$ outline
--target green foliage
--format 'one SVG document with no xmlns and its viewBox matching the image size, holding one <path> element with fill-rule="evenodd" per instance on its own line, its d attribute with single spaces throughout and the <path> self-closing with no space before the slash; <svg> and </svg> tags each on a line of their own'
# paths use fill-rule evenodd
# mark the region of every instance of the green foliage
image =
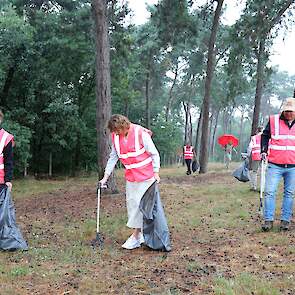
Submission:
<svg viewBox="0 0 295 295">
<path fill-rule="evenodd" d="M 50 154 L 53 159 L 53 173 L 74 174 L 79 171 L 96 169 L 96 141 L 95 60 L 91 0 L 72 1 L 68 0 L 51 1 L 27 0 L 2 0 L 0 4 L 0 107 L 4 110 L 6 118 L 3 127 L 15 135 L 16 142 L 15 153 L 16 173 L 21 175 L 27 162 L 30 173 L 38 174 L 47 173 Z M 183 144 L 185 120 L 183 110 L 183 103 L 189 103 L 194 115 L 200 112 L 204 89 L 207 48 L 214 10 L 214 0 L 200 7 L 193 5 L 192 1 L 161 0 L 157 5 L 148 6 L 152 17 L 144 24 L 139 26 L 129 25 L 126 19 L 130 13 L 128 5 L 112 0 L 109 5 L 111 57 L 112 112 L 126 114 L 133 122 L 146 125 L 146 97 L 149 93 L 151 122 L 155 142 L 162 155 L 174 155 Z M 240 127 L 240 117 L 234 114 L 236 109 L 244 110 L 245 119 L 242 146 L 246 146 L 249 134 L 249 120 L 252 116 L 256 73 L 255 68 L 259 38 L 267 31 L 273 18 L 287 1 L 274 1 L 274 5 L 269 7 L 267 1 L 249 0 L 240 20 L 232 27 L 221 24 L 216 41 L 217 63 L 211 91 L 212 104 L 209 113 L 219 114 L 216 136 L 231 129 L 234 134 Z M 265 83 L 263 118 L 277 110 L 269 104 L 270 97 L 277 97 L 279 101 L 292 94 L 294 76 L 267 69 Z M 273 38 L 281 27 L 286 25 L 294 10 L 290 9 L 281 22 L 277 22 L 268 35 L 266 59 L 269 58 Z M 217 147 L 215 158 L 222 160 L 222 154 Z M 267 16 L 262 19 L 258 17 L 263 10 Z"/>
<path fill-rule="evenodd" d="M 183 137 L 181 128 L 181 123 L 176 120 L 165 122 L 163 117 L 159 116 L 153 123 L 152 132 L 153 130 L 153 139 L 157 147 L 161 153 L 168 156 L 172 156 L 176 154 L 178 149 L 183 147 Z"/>
<path fill-rule="evenodd" d="M 3 124 L 2 123 L 3 128 L 13 135 L 14 135 L 15 144 L 14 151 L 15 168 L 14 170 L 16 175 L 22 173 L 23 173 L 25 167 L 32 156 L 30 149 L 30 143 L 32 136 L 32 131 L 28 128 L 10 120 L 8 116 L 7 120 L 6 118 Z"/>
</svg>

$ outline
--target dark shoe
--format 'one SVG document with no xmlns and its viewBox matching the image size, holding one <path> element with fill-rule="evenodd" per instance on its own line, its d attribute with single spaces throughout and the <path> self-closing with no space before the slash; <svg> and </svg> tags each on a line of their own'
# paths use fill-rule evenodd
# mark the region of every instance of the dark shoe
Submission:
<svg viewBox="0 0 295 295">
<path fill-rule="evenodd" d="M 290 222 L 283 220 L 281 220 L 280 229 L 281 231 L 285 231 L 289 230 Z"/>
<path fill-rule="evenodd" d="M 192 172 L 188 171 L 187 170 L 186 175 L 190 175 L 191 173 Z"/>
<path fill-rule="evenodd" d="M 271 230 L 273 227 L 273 221 L 265 221 L 263 225 L 262 226 L 262 230 L 266 232 Z"/>
</svg>

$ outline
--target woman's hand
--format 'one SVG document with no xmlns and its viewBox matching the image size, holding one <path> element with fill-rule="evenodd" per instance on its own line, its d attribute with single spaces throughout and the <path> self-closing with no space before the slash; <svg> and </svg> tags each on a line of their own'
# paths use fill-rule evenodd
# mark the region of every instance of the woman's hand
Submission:
<svg viewBox="0 0 295 295">
<path fill-rule="evenodd" d="M 6 182 L 5 184 L 8 188 L 11 193 L 12 187 L 12 183 L 10 182 Z"/>
<path fill-rule="evenodd" d="M 159 173 L 155 172 L 154 171 L 154 176 L 156 180 L 157 183 L 160 183 L 160 178 Z"/>
<path fill-rule="evenodd" d="M 99 182 L 101 186 L 101 187 L 105 187 L 106 185 L 106 183 L 108 179 L 109 175 L 104 175 L 104 176 Z"/>
</svg>

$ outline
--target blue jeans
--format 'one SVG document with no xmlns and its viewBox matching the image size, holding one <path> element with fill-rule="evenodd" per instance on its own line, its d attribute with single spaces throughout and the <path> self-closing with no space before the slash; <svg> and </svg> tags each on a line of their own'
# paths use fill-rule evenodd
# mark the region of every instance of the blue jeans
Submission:
<svg viewBox="0 0 295 295">
<path fill-rule="evenodd" d="M 272 221 L 274 220 L 276 200 L 276 195 L 277 189 L 282 176 L 284 180 L 284 192 L 282 205 L 281 212 L 281 220 L 287 221 L 289 222 L 292 216 L 293 204 L 293 197 L 295 186 L 295 168 L 290 168 L 280 167 L 274 164 L 269 163 L 266 175 L 265 197 L 264 206 L 264 219 L 267 221 Z"/>
</svg>

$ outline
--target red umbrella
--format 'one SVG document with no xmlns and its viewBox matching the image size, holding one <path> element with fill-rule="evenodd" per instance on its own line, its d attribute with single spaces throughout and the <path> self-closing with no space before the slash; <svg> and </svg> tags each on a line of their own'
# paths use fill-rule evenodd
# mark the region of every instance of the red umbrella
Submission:
<svg viewBox="0 0 295 295">
<path fill-rule="evenodd" d="M 226 144 L 231 144 L 235 147 L 236 146 L 238 146 L 239 141 L 234 135 L 230 134 L 225 134 L 221 136 L 218 139 L 218 143 L 223 146 L 228 145 Z"/>
</svg>

